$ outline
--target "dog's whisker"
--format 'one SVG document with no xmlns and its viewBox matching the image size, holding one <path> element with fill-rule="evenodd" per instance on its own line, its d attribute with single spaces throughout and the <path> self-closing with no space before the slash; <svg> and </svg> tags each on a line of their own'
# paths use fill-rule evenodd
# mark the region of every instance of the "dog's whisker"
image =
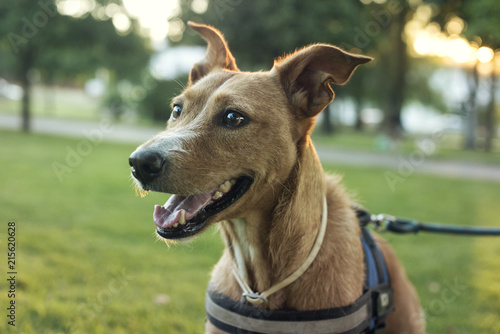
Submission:
<svg viewBox="0 0 500 334">
<path fill-rule="evenodd" d="M 192 153 L 188 150 L 183 149 L 179 148 L 173 148 L 175 149 L 170 149 L 169 152 L 172 152 L 184 154 L 188 154 Z"/>
<path fill-rule="evenodd" d="M 175 82 L 180 86 L 181 90 L 184 90 L 186 88 L 187 84 L 182 82 L 180 79 L 176 78 L 175 77 L 174 82 Z"/>
<path fill-rule="evenodd" d="M 134 191 L 136 196 L 140 196 L 142 198 L 146 197 L 149 192 L 143 189 L 142 188 L 139 184 L 137 180 L 131 175 L 129 175 L 129 178 L 131 182 L 130 186 L 132 187 Z"/>
</svg>

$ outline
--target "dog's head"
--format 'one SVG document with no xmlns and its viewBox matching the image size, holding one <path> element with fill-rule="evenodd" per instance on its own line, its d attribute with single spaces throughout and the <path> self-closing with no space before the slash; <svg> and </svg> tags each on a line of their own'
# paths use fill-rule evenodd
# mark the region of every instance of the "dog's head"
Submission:
<svg viewBox="0 0 500 334">
<path fill-rule="evenodd" d="M 314 123 L 314 118 L 333 100 L 334 94 L 329 84 L 344 84 L 358 65 L 368 62 L 370 58 L 345 52 L 333 46 L 322 44 L 309 46 L 277 61 L 271 71 L 254 73 L 240 72 L 220 32 L 209 26 L 189 23 L 208 43 L 206 57 L 192 68 L 187 88 L 172 100 L 172 113 L 165 130 L 141 146 L 131 155 L 129 160 L 136 183 L 142 189 L 173 194 L 164 206 L 155 206 L 154 218 L 158 234 L 167 239 L 184 238 L 198 233 L 214 222 L 229 219 L 242 218 L 258 210 L 266 210 L 271 207 L 297 161 L 297 144 L 307 136 Z"/>
</svg>

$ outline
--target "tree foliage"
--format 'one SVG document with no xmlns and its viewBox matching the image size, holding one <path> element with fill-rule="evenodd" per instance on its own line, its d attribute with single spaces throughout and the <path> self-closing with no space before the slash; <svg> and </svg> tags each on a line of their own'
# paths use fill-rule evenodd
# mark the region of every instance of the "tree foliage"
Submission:
<svg viewBox="0 0 500 334">
<path fill-rule="evenodd" d="M 292 0 L 283 2 L 275 1 L 210 1 L 207 11 L 201 15 L 194 13 L 191 9 L 192 0 L 182 0 L 182 19 L 213 25 L 223 32 L 238 62 L 239 67 L 246 69 L 269 68 L 273 66 L 273 59 L 294 51 L 296 48 L 315 43 L 328 43 L 338 45 L 342 42 L 350 42 L 351 46 L 356 33 L 352 24 L 362 13 L 363 5 L 357 1 L 337 1 L 333 6 L 331 1 L 319 1 L 309 2 L 298 0 Z M 186 40 L 190 41 L 195 40 L 192 33 Z"/>
<path fill-rule="evenodd" d="M 474 1 L 452 0 L 425 0 L 425 3 L 435 5 L 438 11 L 433 19 L 436 22 L 444 29 L 445 25 L 452 17 L 457 16 L 463 19 L 466 23 L 464 34 L 469 40 L 473 40 L 477 37 L 481 38 L 482 45 L 495 49 L 500 47 L 500 19 L 500 7 L 497 0 L 480 0 Z"/>
<path fill-rule="evenodd" d="M 34 69 L 38 69 L 42 75 L 42 79 L 47 81 L 62 80 L 74 82 L 93 76 L 97 68 L 107 68 L 112 72 L 115 80 L 126 78 L 138 80 L 142 72 L 148 64 L 150 53 L 145 41 L 133 31 L 125 35 L 119 35 L 110 19 L 98 20 L 88 13 L 79 18 L 59 14 L 54 0 L 40 0 L 36 2 L 25 0 L 0 2 L 0 56 L 3 60 L 0 64 L 0 76 L 21 84 L 24 90 L 23 105 L 24 130 L 29 130 L 30 100 L 30 89 L 31 85 L 29 73 Z"/>
<path fill-rule="evenodd" d="M 475 36 L 479 36 L 481 38 L 483 46 L 487 46 L 494 49 L 500 48 L 500 7 L 498 1 L 494 0 L 482 0 L 480 1 L 465 1 L 463 5 L 460 9 L 457 14 L 463 18 L 467 23 L 467 27 L 465 34 L 471 41 Z"/>
</svg>

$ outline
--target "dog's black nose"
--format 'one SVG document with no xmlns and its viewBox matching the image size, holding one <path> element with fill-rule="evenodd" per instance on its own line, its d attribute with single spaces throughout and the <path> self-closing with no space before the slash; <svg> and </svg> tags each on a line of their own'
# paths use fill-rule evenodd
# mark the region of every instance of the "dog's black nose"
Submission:
<svg viewBox="0 0 500 334">
<path fill-rule="evenodd" d="M 131 171 L 135 178 L 145 184 L 153 180 L 159 176 L 162 172 L 165 165 L 165 160 L 158 152 L 150 150 L 144 149 L 139 149 L 132 153 L 129 159 L 129 163 L 131 167 Z"/>
</svg>

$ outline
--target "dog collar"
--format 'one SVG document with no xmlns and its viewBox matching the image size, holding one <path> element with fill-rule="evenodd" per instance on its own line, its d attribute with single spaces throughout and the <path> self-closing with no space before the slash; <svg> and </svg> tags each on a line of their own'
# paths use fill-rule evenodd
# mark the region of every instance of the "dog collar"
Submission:
<svg viewBox="0 0 500 334">
<path fill-rule="evenodd" d="M 325 234 L 327 222 L 327 205 L 326 198 L 324 195 L 323 200 L 323 207 L 321 223 L 315 242 L 308 257 L 306 259 L 304 263 L 290 275 L 282 281 L 272 286 L 261 293 L 254 292 L 242 276 L 239 271 L 236 263 L 233 264 L 233 274 L 243 292 L 243 296 L 246 300 L 248 302 L 253 305 L 260 305 L 267 304 L 268 300 L 267 298 L 272 294 L 282 289 L 297 280 L 310 266 L 316 257 L 322 244 Z"/>
</svg>

